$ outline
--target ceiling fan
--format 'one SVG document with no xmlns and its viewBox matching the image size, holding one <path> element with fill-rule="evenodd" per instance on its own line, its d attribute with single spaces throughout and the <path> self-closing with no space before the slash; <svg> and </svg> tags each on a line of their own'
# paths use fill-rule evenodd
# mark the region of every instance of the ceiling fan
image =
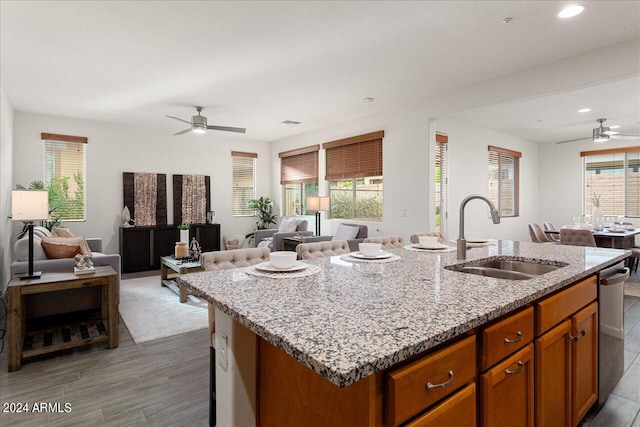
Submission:
<svg viewBox="0 0 640 427">
<path fill-rule="evenodd" d="M 184 120 L 173 116 L 166 115 L 166 117 L 170 118 L 189 124 L 190 128 L 186 129 L 173 135 L 180 135 L 188 132 L 192 132 L 198 134 L 204 134 L 208 130 L 216 130 L 232 132 L 243 133 L 247 132 L 245 128 L 232 127 L 212 125 L 207 125 L 207 118 L 201 115 L 201 112 L 204 108 L 200 106 L 195 106 L 198 114 L 191 117 L 191 121 Z"/>
<path fill-rule="evenodd" d="M 590 139 L 594 142 L 605 142 L 610 139 L 631 140 L 636 140 L 640 139 L 640 136 L 634 135 L 622 135 L 615 131 L 611 131 L 609 127 L 603 126 L 603 124 L 606 120 L 606 118 L 597 119 L 599 126 L 593 129 L 591 137 L 580 138 L 558 142 L 556 144 L 560 144 L 577 141 Z"/>
</svg>

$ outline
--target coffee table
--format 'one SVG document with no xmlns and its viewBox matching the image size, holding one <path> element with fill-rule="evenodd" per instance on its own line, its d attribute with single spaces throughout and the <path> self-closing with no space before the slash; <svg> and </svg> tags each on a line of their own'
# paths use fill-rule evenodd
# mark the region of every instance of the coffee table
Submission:
<svg viewBox="0 0 640 427">
<path fill-rule="evenodd" d="M 184 262 L 176 259 L 171 256 L 166 256 L 161 258 L 161 286 L 167 287 L 178 295 L 181 303 L 185 303 L 187 300 L 187 291 L 185 287 L 179 284 L 174 280 L 175 276 L 193 272 L 204 271 L 199 261 L 193 262 Z M 171 273 L 172 277 L 168 277 Z"/>
</svg>

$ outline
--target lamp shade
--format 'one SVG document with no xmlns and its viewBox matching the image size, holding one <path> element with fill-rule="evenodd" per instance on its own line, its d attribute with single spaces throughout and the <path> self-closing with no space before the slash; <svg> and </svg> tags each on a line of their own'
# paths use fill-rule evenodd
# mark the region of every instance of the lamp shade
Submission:
<svg viewBox="0 0 640 427">
<path fill-rule="evenodd" d="M 48 190 L 12 190 L 12 219 L 26 221 L 43 220 L 48 219 L 49 215 L 48 196 Z"/>
<path fill-rule="evenodd" d="M 313 197 L 307 197 L 307 210 L 324 211 L 329 211 L 330 205 L 330 200 L 328 196 L 317 196 Z"/>
</svg>

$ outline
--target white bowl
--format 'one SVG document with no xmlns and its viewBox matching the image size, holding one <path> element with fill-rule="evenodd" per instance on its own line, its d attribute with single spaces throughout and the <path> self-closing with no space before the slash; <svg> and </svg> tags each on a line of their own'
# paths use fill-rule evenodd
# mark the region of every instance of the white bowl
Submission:
<svg viewBox="0 0 640 427">
<path fill-rule="evenodd" d="M 436 236 L 419 236 L 419 242 L 420 246 L 427 247 L 433 247 L 438 246 L 439 242 L 438 241 L 438 237 Z"/>
<path fill-rule="evenodd" d="M 297 259 L 297 253 L 290 251 L 278 251 L 270 253 L 270 262 L 273 267 L 280 269 L 284 269 L 292 267 L 295 263 Z"/>
<path fill-rule="evenodd" d="M 379 254 L 381 250 L 382 245 L 379 243 L 359 243 L 359 249 L 360 253 L 366 256 L 374 256 Z"/>
</svg>

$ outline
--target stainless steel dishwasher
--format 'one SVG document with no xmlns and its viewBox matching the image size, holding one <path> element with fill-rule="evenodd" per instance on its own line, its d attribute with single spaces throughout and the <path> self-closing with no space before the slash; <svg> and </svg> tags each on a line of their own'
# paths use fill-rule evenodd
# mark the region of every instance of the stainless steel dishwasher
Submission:
<svg viewBox="0 0 640 427">
<path fill-rule="evenodd" d="M 624 295 L 624 282 L 629 278 L 629 268 L 624 267 L 623 262 L 603 270 L 599 274 L 599 391 L 598 404 L 602 405 L 613 390 L 624 373 L 624 319 L 623 315 Z"/>
</svg>

